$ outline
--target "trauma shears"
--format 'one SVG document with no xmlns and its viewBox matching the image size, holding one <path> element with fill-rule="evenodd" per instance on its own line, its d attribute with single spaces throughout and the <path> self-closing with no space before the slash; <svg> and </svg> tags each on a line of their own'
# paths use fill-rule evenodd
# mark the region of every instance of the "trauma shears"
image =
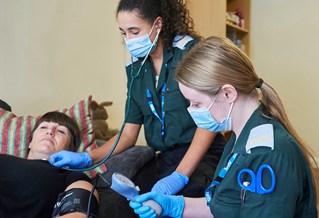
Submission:
<svg viewBox="0 0 319 218">
<path fill-rule="evenodd" d="M 239 186 L 243 189 L 246 190 L 256 193 L 261 194 L 267 194 L 273 192 L 276 182 L 276 177 L 274 172 L 270 165 L 266 164 L 263 164 L 258 168 L 257 175 L 251 170 L 246 168 L 241 170 L 239 173 L 237 178 Z M 267 189 L 263 185 L 263 172 L 264 170 L 268 170 L 271 176 L 271 187 Z M 249 174 L 251 178 L 251 182 L 247 185 L 247 181 L 242 182 L 242 176 L 245 172 Z"/>
</svg>

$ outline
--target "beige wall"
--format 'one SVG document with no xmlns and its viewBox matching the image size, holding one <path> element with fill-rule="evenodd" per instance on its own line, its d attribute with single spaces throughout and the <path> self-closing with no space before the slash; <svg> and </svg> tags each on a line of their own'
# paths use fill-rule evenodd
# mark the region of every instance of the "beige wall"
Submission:
<svg viewBox="0 0 319 218">
<path fill-rule="evenodd" d="M 116 0 L 1 0 L 0 47 L 0 98 L 9 102 L 18 115 L 37 115 L 53 109 L 70 106 L 79 100 L 91 94 L 98 101 L 110 100 L 115 103 L 107 109 L 110 115 L 109 121 L 110 126 L 119 128 L 123 120 L 126 91 L 126 80 L 124 67 L 127 57 L 126 51 L 121 39 L 115 18 Z M 282 98 L 292 122 L 303 137 L 318 154 L 319 150 L 318 142 L 319 138 L 318 130 L 319 116 L 319 87 L 318 60 L 319 42 L 319 18 L 318 13 L 319 1 L 315 0 L 300 1 L 296 0 L 274 0 L 260 1 L 252 0 L 251 30 L 251 56 L 259 74 L 276 88 Z M 143 133 L 138 142 L 143 143 Z"/>
<path fill-rule="evenodd" d="M 319 115 L 319 41 L 319 16 L 318 11 L 319 5 L 319 1 L 315 0 L 300 1 L 298 0 L 274 0 L 260 1 L 252 0 L 251 30 L 251 49 L 250 53 L 257 70 L 263 79 L 273 85 L 280 95 L 294 126 L 307 143 L 314 149 L 318 158 L 319 156 L 319 135 L 318 131 Z"/>
<path fill-rule="evenodd" d="M 15 113 L 19 115 L 38 115 L 50 110 L 67 107 L 90 95 L 99 102 L 106 100 L 112 100 L 114 105 L 107 109 L 110 116 L 108 121 L 110 126 L 116 128 L 120 127 L 124 117 L 124 109 L 126 94 L 126 78 L 124 68 L 127 56 L 117 24 L 115 16 L 116 12 L 117 0 L 7 0 L 1 0 L 1 13 L 0 38 L 1 42 L 0 71 L 0 98 L 6 100 L 12 107 Z"/>
</svg>

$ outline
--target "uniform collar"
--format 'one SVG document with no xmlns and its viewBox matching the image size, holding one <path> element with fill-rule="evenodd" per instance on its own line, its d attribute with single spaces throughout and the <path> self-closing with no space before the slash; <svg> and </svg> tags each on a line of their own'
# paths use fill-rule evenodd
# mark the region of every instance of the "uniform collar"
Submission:
<svg viewBox="0 0 319 218">
<path fill-rule="evenodd" d="M 234 146 L 233 152 L 239 153 L 241 154 L 246 153 L 245 146 L 247 142 L 250 131 L 255 127 L 270 122 L 270 119 L 263 116 L 262 111 L 266 109 L 263 103 L 260 103 L 259 107 L 256 109 L 248 120 L 238 138 Z M 230 143 L 234 144 L 235 140 L 235 134 L 233 134 L 229 142 Z"/>
<path fill-rule="evenodd" d="M 163 61 L 162 65 L 159 79 L 158 83 L 157 90 L 160 90 L 165 82 L 166 82 L 167 78 L 168 69 L 170 64 L 170 60 L 172 59 L 174 55 L 172 50 L 168 51 L 168 50 L 164 48 L 163 51 Z M 154 77 L 154 70 L 150 57 L 149 57 L 145 63 L 144 69 L 143 70 L 145 73 L 145 80 L 151 92 L 153 92 L 155 91 L 155 87 L 153 83 L 155 82 Z"/>
</svg>

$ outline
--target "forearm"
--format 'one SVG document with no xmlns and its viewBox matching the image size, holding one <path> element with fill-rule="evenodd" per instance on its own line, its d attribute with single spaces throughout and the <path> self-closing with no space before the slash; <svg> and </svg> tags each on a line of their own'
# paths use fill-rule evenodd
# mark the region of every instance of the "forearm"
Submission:
<svg viewBox="0 0 319 218">
<path fill-rule="evenodd" d="M 212 218 L 214 217 L 211 213 L 209 206 L 208 206 L 205 198 L 186 198 L 185 196 L 184 201 L 185 199 L 185 205 L 182 218 Z"/>
<path fill-rule="evenodd" d="M 109 154 L 112 148 L 113 147 L 118 136 L 118 134 L 117 134 L 114 136 L 105 143 L 96 149 L 89 151 L 89 154 L 92 159 L 93 164 L 99 163 L 102 160 Z M 128 144 L 127 143 L 123 143 L 123 139 L 122 137 L 116 146 L 116 148 L 112 154 L 112 156 L 122 152 L 125 149 L 124 144 Z"/>
<path fill-rule="evenodd" d="M 112 154 L 112 156 L 118 154 L 135 145 L 140 129 L 141 126 L 136 124 L 126 124 L 124 128 L 121 136 L 119 139 L 115 149 Z M 90 157 L 91 157 L 94 164 L 98 163 L 102 160 L 109 154 L 116 142 L 118 137 L 118 134 L 114 136 L 105 143 L 98 148 L 90 151 L 89 152 Z"/>
<path fill-rule="evenodd" d="M 182 160 L 178 166 L 176 170 L 177 171 L 189 177 L 191 176 L 195 169 L 210 147 L 216 135 L 216 133 L 208 131 L 203 129 L 197 128 L 193 139 L 191 144 Z"/>
</svg>

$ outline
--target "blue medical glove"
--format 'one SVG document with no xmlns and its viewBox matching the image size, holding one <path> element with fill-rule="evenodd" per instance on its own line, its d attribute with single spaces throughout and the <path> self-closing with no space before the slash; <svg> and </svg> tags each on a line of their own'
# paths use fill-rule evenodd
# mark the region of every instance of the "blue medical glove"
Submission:
<svg viewBox="0 0 319 218">
<path fill-rule="evenodd" d="M 74 169 L 78 168 L 82 168 L 87 167 L 92 165 L 92 160 L 90 156 L 87 152 L 79 153 L 72 152 L 64 150 L 60 151 L 51 155 L 49 161 L 53 166 L 67 168 L 74 168 Z"/>
<path fill-rule="evenodd" d="M 143 206 L 142 203 L 141 203 L 136 202 L 132 201 L 131 200 L 129 204 L 132 209 L 134 209 L 134 212 L 139 215 L 140 218 L 156 218 L 157 216 L 154 210 L 148 206 Z"/>
<path fill-rule="evenodd" d="M 153 186 L 152 191 L 164 194 L 167 194 L 172 195 L 177 193 L 181 190 L 188 184 L 189 180 L 190 179 L 186 176 L 176 171 L 170 175 L 161 179 L 162 180 L 157 181 L 157 183 Z"/>
<path fill-rule="evenodd" d="M 181 218 L 183 213 L 184 207 L 184 197 L 180 196 L 166 195 L 154 192 L 148 192 L 150 193 L 143 194 L 139 196 L 136 200 L 136 202 L 130 201 L 129 205 L 132 209 L 133 208 L 135 213 L 137 214 L 142 218 L 151 218 L 156 217 L 156 215 L 155 211 L 148 206 L 143 206 L 142 203 L 148 200 L 153 200 L 157 202 L 162 208 L 162 212 L 161 216 L 167 216 L 177 218 Z"/>
</svg>

